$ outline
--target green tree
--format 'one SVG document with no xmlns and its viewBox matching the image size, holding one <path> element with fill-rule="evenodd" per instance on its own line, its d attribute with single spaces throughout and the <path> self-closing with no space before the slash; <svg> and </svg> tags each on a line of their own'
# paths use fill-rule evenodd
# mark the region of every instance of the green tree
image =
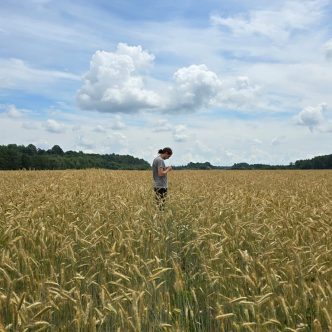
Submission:
<svg viewBox="0 0 332 332">
<path fill-rule="evenodd" d="M 51 150 L 49 150 L 51 154 L 59 155 L 63 155 L 64 153 L 64 152 L 59 145 L 54 145 Z"/>
</svg>

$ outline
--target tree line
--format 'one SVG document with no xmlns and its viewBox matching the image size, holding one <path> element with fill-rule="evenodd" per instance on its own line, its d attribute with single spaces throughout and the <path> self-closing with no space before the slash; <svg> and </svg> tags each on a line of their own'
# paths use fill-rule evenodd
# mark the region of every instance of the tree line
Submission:
<svg viewBox="0 0 332 332">
<path fill-rule="evenodd" d="M 244 162 L 236 163 L 231 166 L 215 166 L 208 162 L 198 163 L 200 162 L 195 163 L 191 162 L 184 166 L 177 166 L 173 168 L 175 169 L 182 170 L 186 169 L 197 170 L 222 169 L 227 170 L 271 170 L 294 169 L 332 169 L 332 154 L 330 155 L 318 156 L 311 159 L 302 160 L 298 160 L 287 165 L 279 165 L 257 164 L 251 164 Z"/>
<path fill-rule="evenodd" d="M 46 150 L 39 148 L 32 144 L 26 146 L 22 145 L 10 144 L 8 145 L 0 145 L 0 170 L 37 169 L 35 170 L 52 169 L 74 169 L 99 168 L 125 170 L 143 170 L 150 169 L 150 164 L 146 161 L 129 155 L 107 154 L 84 153 L 81 151 L 66 151 L 65 153 L 59 145 L 55 145 L 50 149 Z M 328 155 L 318 156 L 311 159 L 298 160 L 288 165 L 249 164 L 244 162 L 240 163 L 236 163 L 231 166 L 215 166 L 208 162 L 198 163 L 190 162 L 184 166 L 175 166 L 174 169 L 179 170 L 183 169 L 200 170 L 218 169 L 245 170 L 254 170 L 301 169 L 332 169 L 332 154 Z"/>
<path fill-rule="evenodd" d="M 22 145 L 10 144 L 8 145 L 0 145 L 0 170 L 8 170 L 31 169 L 40 170 L 49 169 L 53 170 L 70 169 L 100 168 L 126 170 L 142 170 L 149 169 L 150 167 L 149 163 L 144 160 L 129 155 L 105 154 L 104 155 L 71 151 L 64 152 L 59 145 L 55 145 L 50 149 L 46 150 L 39 148 L 32 144 L 26 146 Z"/>
</svg>

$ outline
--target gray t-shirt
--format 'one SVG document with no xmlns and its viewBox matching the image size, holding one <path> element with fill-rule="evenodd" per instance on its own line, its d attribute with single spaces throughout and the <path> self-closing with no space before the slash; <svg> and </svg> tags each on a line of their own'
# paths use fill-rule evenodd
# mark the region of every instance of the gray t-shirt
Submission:
<svg viewBox="0 0 332 332">
<path fill-rule="evenodd" d="M 163 168 L 164 169 L 166 168 L 164 160 L 159 156 L 153 160 L 152 167 L 153 174 L 154 186 L 156 188 L 167 188 L 168 185 L 167 180 L 167 175 L 163 176 L 158 176 L 158 172 L 159 168 Z"/>
</svg>

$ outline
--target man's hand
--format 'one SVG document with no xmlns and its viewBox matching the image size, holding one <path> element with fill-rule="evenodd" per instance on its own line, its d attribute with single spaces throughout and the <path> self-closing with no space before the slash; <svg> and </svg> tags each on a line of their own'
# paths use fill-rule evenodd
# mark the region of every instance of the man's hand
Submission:
<svg viewBox="0 0 332 332">
<path fill-rule="evenodd" d="M 159 168 L 158 172 L 158 176 L 166 176 L 168 172 L 172 170 L 172 167 L 170 166 L 168 167 L 167 167 L 163 169 L 164 168 Z"/>
</svg>

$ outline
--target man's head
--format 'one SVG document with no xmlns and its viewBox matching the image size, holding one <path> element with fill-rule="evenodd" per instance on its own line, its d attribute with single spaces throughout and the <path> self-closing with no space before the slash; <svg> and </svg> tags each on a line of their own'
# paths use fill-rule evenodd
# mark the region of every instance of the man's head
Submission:
<svg viewBox="0 0 332 332">
<path fill-rule="evenodd" d="M 161 149 L 157 152 L 160 154 L 161 158 L 165 160 L 165 159 L 169 159 L 171 157 L 173 153 L 171 148 L 167 147 L 163 148 L 165 149 Z"/>
</svg>

